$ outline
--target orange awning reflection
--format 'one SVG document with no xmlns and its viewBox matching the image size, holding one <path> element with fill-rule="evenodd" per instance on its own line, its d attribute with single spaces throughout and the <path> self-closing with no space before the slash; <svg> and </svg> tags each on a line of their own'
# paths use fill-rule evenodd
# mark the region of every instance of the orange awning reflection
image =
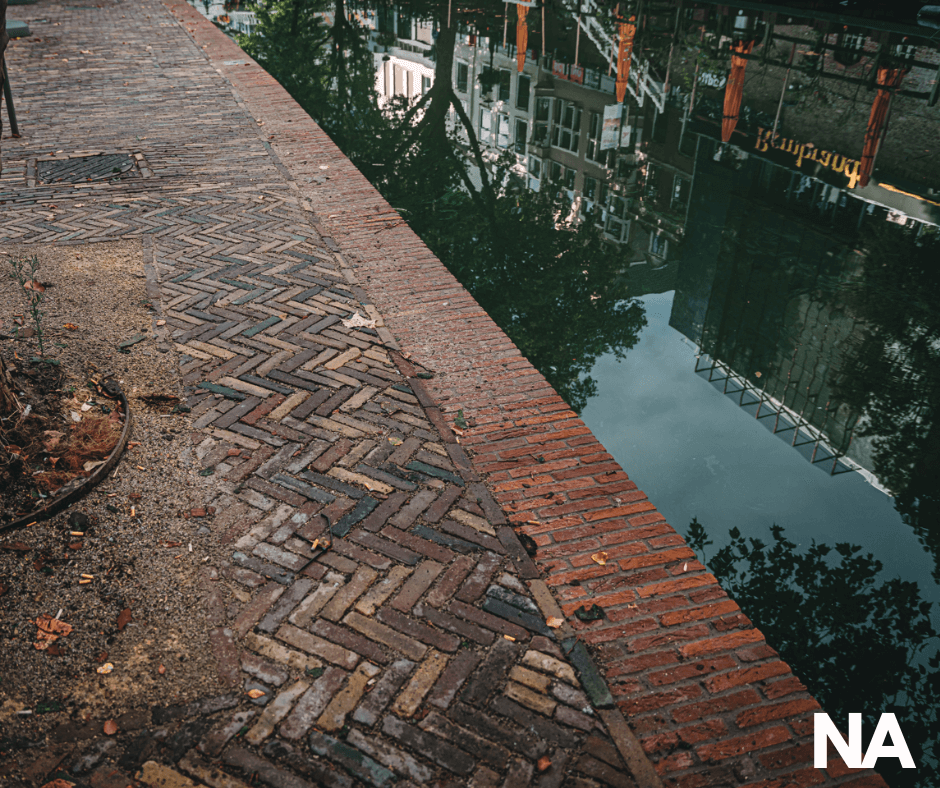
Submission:
<svg viewBox="0 0 940 788">
<path fill-rule="evenodd" d="M 906 73 L 906 69 L 896 69 L 881 67 L 878 71 L 878 81 L 879 89 L 873 103 L 866 132 L 859 173 L 859 185 L 864 188 L 869 182 L 882 133 L 887 117 L 893 90 L 899 87 Z"/>
<path fill-rule="evenodd" d="M 733 48 L 732 62 L 731 69 L 726 86 L 723 111 L 722 130 L 721 135 L 724 142 L 729 141 L 739 119 L 744 83 L 744 78 L 747 61 L 742 55 L 750 54 L 754 45 L 753 40 L 746 43 L 742 41 L 738 42 Z"/>
<path fill-rule="evenodd" d="M 632 52 L 636 30 L 635 16 L 631 16 L 629 23 L 619 23 L 619 29 L 618 62 L 617 66 L 616 93 L 618 103 L 623 103 L 625 97 L 630 68 Z"/>
<path fill-rule="evenodd" d="M 518 72 L 522 72 L 526 57 L 528 34 L 526 19 L 526 15 L 528 10 L 527 6 L 516 5 L 517 15 L 516 39 L 517 57 L 517 64 Z"/>
</svg>

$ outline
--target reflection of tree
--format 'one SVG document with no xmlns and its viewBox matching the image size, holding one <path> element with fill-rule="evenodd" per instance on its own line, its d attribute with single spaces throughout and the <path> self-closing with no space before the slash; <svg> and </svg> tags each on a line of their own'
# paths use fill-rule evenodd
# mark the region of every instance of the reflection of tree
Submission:
<svg viewBox="0 0 940 788">
<path fill-rule="evenodd" d="M 464 9 L 456 3 L 414 2 L 406 5 L 416 17 L 435 20 L 435 77 L 431 88 L 414 103 L 395 97 L 380 111 L 375 86 L 375 60 L 369 49 L 366 30 L 348 19 L 342 0 L 330 5 L 300 0 L 256 0 L 258 27 L 240 42 L 322 126 L 469 290 L 574 409 L 582 408 L 597 386 L 586 374 L 601 353 L 615 353 L 619 359 L 634 344 L 645 320 L 641 305 L 628 301 L 627 279 L 619 273 L 621 254 L 603 240 L 591 222 L 571 227 L 559 220 L 571 210 L 546 185 L 542 194 L 520 192 L 506 176 L 509 154 L 494 162 L 478 141 L 474 124 L 454 90 L 453 67 L 458 28 L 467 24 L 484 31 L 493 25 L 493 13 L 503 12 L 503 4 L 475 4 Z M 333 12 L 330 24 L 323 20 L 325 11 Z"/>
<path fill-rule="evenodd" d="M 940 462 L 940 313 L 936 308 L 940 295 L 940 268 L 936 267 L 940 249 L 936 235 L 918 240 L 909 229 L 884 221 L 868 229 L 861 241 L 865 261 L 849 304 L 869 326 L 854 346 L 839 382 L 840 394 L 851 407 L 866 413 L 868 420 L 863 433 L 874 437 L 874 472 L 895 495 L 896 508 L 915 531 L 923 546 L 934 554 L 936 565 L 934 576 L 940 580 L 940 485 L 936 477 Z"/>
<path fill-rule="evenodd" d="M 365 29 L 354 19 L 349 18 L 344 0 L 257 0 L 252 6 L 258 22 L 254 34 L 238 36 L 241 47 L 260 62 L 298 103 L 310 113 L 368 176 L 371 163 L 377 161 L 370 148 L 382 144 L 387 124 L 378 108 L 373 53 L 369 50 Z"/>
<path fill-rule="evenodd" d="M 492 223 L 467 210 L 468 198 L 458 192 L 449 196 L 447 211 L 440 220 L 418 231 L 522 352 L 575 410 L 580 410 L 596 392 L 596 382 L 587 375 L 600 355 L 613 352 L 620 359 L 635 343 L 646 320 L 642 305 L 628 299 L 628 280 L 619 272 L 622 265 L 620 254 L 600 238 L 600 232 L 588 222 L 576 228 L 559 227 L 559 213 L 569 207 L 544 183 L 542 192 L 508 192 L 498 198 Z"/>
<path fill-rule="evenodd" d="M 731 543 L 720 549 L 708 564 L 721 584 L 792 668 L 833 719 L 843 728 L 851 711 L 864 713 L 866 736 L 870 736 L 882 712 L 895 712 L 919 770 L 901 770 L 896 759 L 879 760 L 878 767 L 893 788 L 934 788 L 938 784 L 940 749 L 940 640 L 930 621 L 930 604 L 922 600 L 916 583 L 880 578 L 881 563 L 862 553 L 860 547 L 844 543 L 832 547 L 814 543 L 801 553 L 775 524 L 770 545 L 742 537 L 737 529 L 730 531 Z M 704 556 L 705 547 L 711 543 L 703 526 L 693 519 L 689 532 L 689 544 Z"/>
</svg>

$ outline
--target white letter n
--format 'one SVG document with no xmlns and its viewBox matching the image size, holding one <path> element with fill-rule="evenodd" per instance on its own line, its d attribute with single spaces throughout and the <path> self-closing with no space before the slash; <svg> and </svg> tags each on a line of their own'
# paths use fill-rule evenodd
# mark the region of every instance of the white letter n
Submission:
<svg viewBox="0 0 940 788">
<path fill-rule="evenodd" d="M 894 713 L 885 713 L 881 716 L 862 764 L 862 768 L 874 768 L 876 762 L 879 758 L 894 757 L 899 758 L 902 768 L 909 769 L 916 767 Z M 885 739 L 890 735 L 892 744 L 889 746 L 885 744 Z"/>
<path fill-rule="evenodd" d="M 841 734 L 826 713 L 814 713 L 814 767 L 818 769 L 825 769 L 827 765 L 827 744 L 830 740 L 849 768 L 861 768 L 862 756 L 862 734 L 861 730 L 862 718 L 861 713 L 849 713 L 849 732 L 848 743 L 843 739 Z"/>
</svg>

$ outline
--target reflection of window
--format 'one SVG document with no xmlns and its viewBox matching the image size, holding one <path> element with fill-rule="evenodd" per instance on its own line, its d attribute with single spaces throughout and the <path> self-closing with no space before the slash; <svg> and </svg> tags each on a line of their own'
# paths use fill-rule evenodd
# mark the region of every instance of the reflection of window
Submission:
<svg viewBox="0 0 940 788">
<path fill-rule="evenodd" d="M 573 190 L 575 185 L 576 169 L 566 168 L 564 178 L 564 182 L 565 188 L 569 190 Z"/>
<path fill-rule="evenodd" d="M 531 80 L 529 76 L 520 73 L 517 82 L 517 87 L 516 108 L 525 111 L 529 111 L 530 101 L 530 90 Z"/>
<path fill-rule="evenodd" d="M 658 257 L 665 258 L 668 250 L 668 241 L 665 237 L 653 233 L 650 238 L 650 253 Z"/>
<path fill-rule="evenodd" d="M 534 191 L 538 191 L 540 186 L 540 182 L 542 167 L 542 163 L 540 159 L 530 156 L 528 160 L 528 172 L 529 176 L 528 183 L 529 188 Z"/>
<path fill-rule="evenodd" d="M 577 153 L 579 147 L 581 118 L 581 109 L 566 101 L 556 101 L 555 105 L 552 132 L 552 145 L 572 152 Z"/>
<path fill-rule="evenodd" d="M 511 72 L 507 70 L 499 70 L 498 101 L 509 101 L 510 97 L 511 77 Z"/>
<path fill-rule="evenodd" d="M 509 146 L 510 138 L 510 128 L 509 117 L 504 114 L 497 114 L 497 134 L 496 143 L 498 147 L 505 148 Z"/>
<path fill-rule="evenodd" d="M 551 99 L 547 98 L 538 98 L 536 104 L 536 120 L 546 122 L 549 120 Z"/>
<path fill-rule="evenodd" d="M 430 77 L 426 76 L 421 76 L 421 85 L 422 93 L 427 93 L 430 89 L 431 85 L 431 81 Z"/>
<path fill-rule="evenodd" d="M 596 200 L 598 187 L 598 183 L 597 179 L 590 176 L 585 176 L 584 185 L 582 192 L 585 199 L 592 201 Z"/>
<path fill-rule="evenodd" d="M 468 65 L 464 63 L 458 63 L 457 68 L 456 87 L 459 92 L 466 93 L 468 89 L 469 73 Z"/>
<path fill-rule="evenodd" d="M 656 181 L 658 177 L 659 173 L 658 169 L 651 163 L 647 166 L 646 181 L 646 193 L 653 201 L 658 196 L 659 192 Z"/>
<path fill-rule="evenodd" d="M 561 184 L 564 175 L 565 168 L 557 162 L 553 161 L 551 163 L 550 178 L 553 183 Z"/>
<path fill-rule="evenodd" d="M 515 122 L 514 147 L 516 153 L 523 154 L 525 153 L 525 149 L 528 125 L 526 121 L 517 119 Z"/>
<path fill-rule="evenodd" d="M 412 28 L 412 20 L 409 14 L 405 12 L 399 11 L 398 17 L 397 34 L 399 38 L 409 39 L 413 39 Z"/>
<path fill-rule="evenodd" d="M 551 100 L 548 98 L 537 98 L 536 105 L 535 121 L 532 140 L 534 145 L 548 145 L 548 132 Z"/>
<path fill-rule="evenodd" d="M 673 192 L 671 202 L 672 209 L 680 209 L 685 207 L 688 202 L 690 190 L 690 181 L 677 175 L 674 177 Z"/>
<path fill-rule="evenodd" d="M 480 142 L 484 144 L 488 144 L 492 142 L 492 130 L 491 126 L 492 122 L 492 113 L 488 110 L 480 110 L 479 136 Z"/>
<path fill-rule="evenodd" d="M 588 139 L 586 156 L 589 160 L 598 161 L 602 161 L 602 157 L 606 158 L 600 149 L 602 122 L 602 117 L 600 113 L 592 112 L 590 116 Z"/>
<path fill-rule="evenodd" d="M 607 208 L 607 215 L 604 230 L 607 237 L 619 243 L 627 240 L 629 233 L 630 223 L 627 219 L 627 210 L 628 204 L 625 198 L 615 195 L 611 195 Z"/>
</svg>

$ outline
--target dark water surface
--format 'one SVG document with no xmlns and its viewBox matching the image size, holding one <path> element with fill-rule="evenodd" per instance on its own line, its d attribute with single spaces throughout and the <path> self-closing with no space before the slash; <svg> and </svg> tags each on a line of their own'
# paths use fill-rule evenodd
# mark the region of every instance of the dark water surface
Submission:
<svg viewBox="0 0 940 788">
<path fill-rule="evenodd" d="M 312 0 L 272 0 L 248 5 L 191 0 L 269 70 L 334 139 L 563 396 L 675 527 L 704 555 L 712 571 L 835 718 L 862 711 L 870 724 L 884 711 L 896 711 L 919 769 L 914 773 L 880 762 L 892 786 L 937 786 L 940 691 L 936 627 L 940 626 L 940 482 L 940 124 L 937 20 L 919 3 L 799 3 L 777 14 L 704 2 L 620 4 L 621 16 L 592 1 L 523 6 L 504 2 L 319 3 Z M 617 100 L 619 35 L 633 36 L 623 102 Z M 515 45 L 525 29 L 524 59 Z"/>
</svg>

